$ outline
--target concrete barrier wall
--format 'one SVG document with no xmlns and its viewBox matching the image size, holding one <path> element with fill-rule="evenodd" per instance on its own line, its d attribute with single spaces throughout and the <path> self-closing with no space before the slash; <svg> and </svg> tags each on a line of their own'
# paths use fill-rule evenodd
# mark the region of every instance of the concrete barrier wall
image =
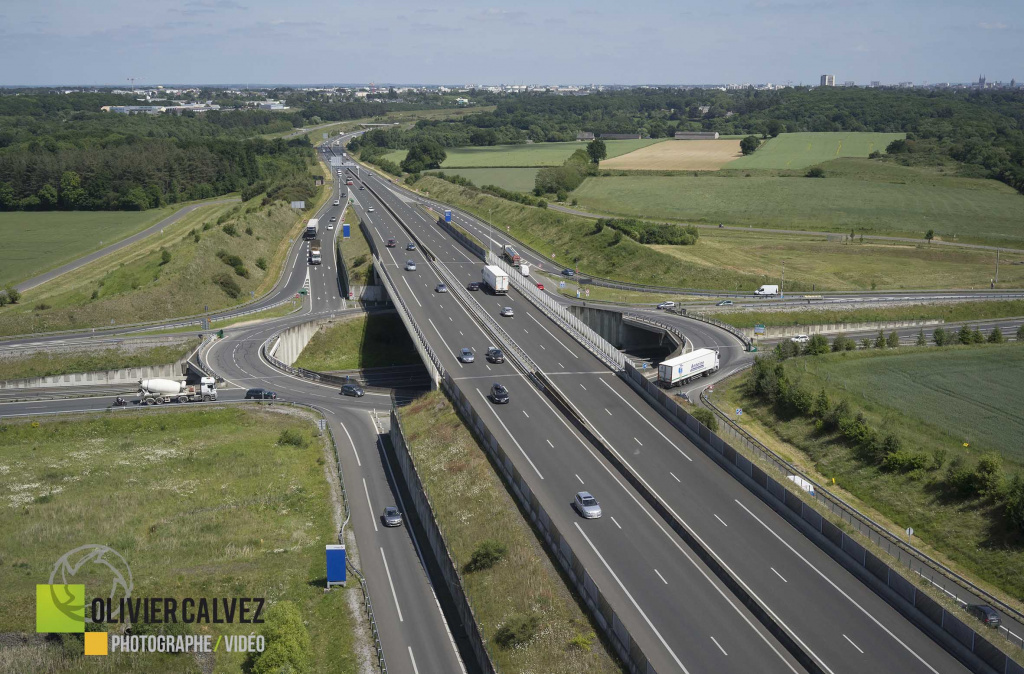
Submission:
<svg viewBox="0 0 1024 674">
<path fill-rule="evenodd" d="M 324 325 L 334 323 L 328 319 L 319 319 L 290 327 L 280 333 L 276 344 L 272 346 L 272 355 L 288 366 L 292 366 L 312 338 Z"/>
<path fill-rule="evenodd" d="M 834 334 L 850 332 L 858 332 L 870 330 L 887 330 L 911 327 L 924 327 L 944 324 L 944 320 L 917 320 L 870 322 L 833 323 L 808 326 L 767 326 L 765 334 L 755 335 L 754 328 L 739 328 L 740 332 L 747 338 L 757 337 L 763 339 L 787 337 L 799 334 Z"/>
</svg>

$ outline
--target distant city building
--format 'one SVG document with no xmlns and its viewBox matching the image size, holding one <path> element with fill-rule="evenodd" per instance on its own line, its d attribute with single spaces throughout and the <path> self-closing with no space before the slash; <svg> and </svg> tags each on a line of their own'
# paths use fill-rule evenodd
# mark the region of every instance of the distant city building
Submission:
<svg viewBox="0 0 1024 674">
<path fill-rule="evenodd" d="M 855 85 L 855 81 L 849 80 L 851 81 L 845 81 L 844 83 L 844 87 L 854 87 Z"/>
<path fill-rule="evenodd" d="M 576 141 L 590 141 L 594 140 L 595 136 L 593 132 L 581 131 L 577 133 Z"/>
<path fill-rule="evenodd" d="M 870 86 L 873 88 L 877 88 L 881 86 L 880 81 L 874 80 L 876 81 L 871 81 L 871 82 Z"/>
<path fill-rule="evenodd" d="M 469 99 L 459 97 L 461 98 L 456 98 L 456 104 L 459 106 L 466 106 L 470 104 L 470 103 Z"/>
<path fill-rule="evenodd" d="M 979 78 L 977 86 L 982 89 L 986 87 L 986 76 L 984 75 L 980 75 Z"/>
<path fill-rule="evenodd" d="M 835 87 L 835 75 L 829 74 L 825 75 L 821 75 L 820 80 L 820 86 L 825 87 Z"/>
<path fill-rule="evenodd" d="M 674 139 L 681 140 L 714 140 L 719 139 L 719 133 L 716 131 L 676 131 L 674 135 Z"/>
</svg>

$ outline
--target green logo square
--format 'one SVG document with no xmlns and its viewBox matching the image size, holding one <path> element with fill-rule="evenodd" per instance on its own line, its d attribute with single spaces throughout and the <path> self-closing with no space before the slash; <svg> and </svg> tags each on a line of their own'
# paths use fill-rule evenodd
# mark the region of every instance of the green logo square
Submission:
<svg viewBox="0 0 1024 674">
<path fill-rule="evenodd" d="M 59 585 L 36 585 L 37 633 L 84 633 L 85 629 L 85 584 Z"/>
</svg>

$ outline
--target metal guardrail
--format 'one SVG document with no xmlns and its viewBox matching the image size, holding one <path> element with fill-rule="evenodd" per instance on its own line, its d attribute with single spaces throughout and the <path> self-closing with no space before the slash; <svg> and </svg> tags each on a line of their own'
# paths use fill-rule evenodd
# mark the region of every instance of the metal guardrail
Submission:
<svg viewBox="0 0 1024 674">
<path fill-rule="evenodd" d="M 796 476 L 813 486 L 813 494 L 804 490 L 805 494 L 812 497 L 844 522 L 850 525 L 921 578 L 940 590 L 963 607 L 972 602 L 965 601 L 941 583 L 936 581 L 936 574 L 997 607 L 1019 623 L 1024 625 L 1024 614 L 1001 600 L 894 534 L 841 498 L 832 493 L 751 435 L 738 425 L 707 396 L 705 389 L 701 391 L 700 400 L 722 420 L 733 435 L 741 440 L 748 449 L 754 452 L 758 459 L 786 477 Z M 1001 625 L 999 630 L 1008 641 L 1024 649 L 1024 638 Z M 725 378 L 734 377 L 753 365 L 748 364 Z M 914 568 L 915 561 L 920 568 Z"/>
<path fill-rule="evenodd" d="M 668 310 L 672 313 L 680 316 L 686 318 L 694 319 L 719 328 L 725 330 L 739 339 L 749 350 L 752 345 L 752 341 L 742 333 L 739 329 L 732 325 L 706 315 L 702 313 L 692 313 L 683 309 L 679 310 Z"/>
</svg>

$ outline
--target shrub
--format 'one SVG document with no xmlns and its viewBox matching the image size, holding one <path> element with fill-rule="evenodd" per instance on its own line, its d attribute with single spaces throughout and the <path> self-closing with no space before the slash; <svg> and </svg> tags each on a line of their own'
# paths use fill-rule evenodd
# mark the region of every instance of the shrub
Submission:
<svg viewBox="0 0 1024 674">
<path fill-rule="evenodd" d="M 691 415 L 712 432 L 717 434 L 718 428 L 718 424 L 717 419 L 712 410 L 702 407 L 697 407 L 689 411 Z"/>
<path fill-rule="evenodd" d="M 207 231 L 213 228 L 213 223 L 207 222 L 203 225 L 202 229 L 203 231 Z"/>
<path fill-rule="evenodd" d="M 880 329 L 876 338 L 874 342 L 874 348 L 879 349 L 884 349 L 887 345 L 886 338 L 884 334 L 883 330 Z"/>
<path fill-rule="evenodd" d="M 0 307 L 6 306 L 9 302 L 10 301 L 6 294 L 2 293 L 0 293 Z"/>
<path fill-rule="evenodd" d="M 1002 343 L 1005 341 L 1001 332 L 1000 328 L 997 326 L 992 329 L 989 335 L 987 341 L 990 343 Z"/>
<path fill-rule="evenodd" d="M 653 223 L 631 218 L 625 219 L 607 219 L 598 221 L 611 228 L 622 232 L 640 244 L 695 245 L 699 237 L 699 230 L 692 225 L 682 226 L 660 223 Z"/>
<path fill-rule="evenodd" d="M 38 303 L 40 304 L 35 305 L 34 310 L 39 311 L 44 311 L 49 309 L 53 307 L 50 305 L 44 302 Z"/>
<path fill-rule="evenodd" d="M 92 292 L 90 300 L 95 300 L 99 298 L 99 293 L 98 289 L 94 289 Z"/>
<path fill-rule="evenodd" d="M 504 649 L 508 649 L 518 645 L 524 644 L 531 640 L 535 635 L 540 623 L 540 617 L 532 613 L 528 615 L 518 614 L 512 616 L 495 632 L 494 639 L 498 646 Z"/>
<path fill-rule="evenodd" d="M 904 473 L 923 468 L 928 464 L 925 455 L 903 451 L 899 451 L 886 455 L 881 464 L 881 468 L 887 472 Z"/>
<path fill-rule="evenodd" d="M 255 263 L 258 268 L 265 271 L 268 267 L 267 261 L 265 257 L 258 257 Z"/>
<path fill-rule="evenodd" d="M 828 353 L 830 348 L 827 338 L 824 335 L 816 334 L 810 337 L 803 350 L 804 354 L 809 355 L 822 355 Z"/>
<path fill-rule="evenodd" d="M 231 236 L 239 236 L 237 230 L 233 224 L 227 224 L 222 227 L 222 229 L 225 233 Z"/>
<path fill-rule="evenodd" d="M 467 573 L 489 569 L 502 560 L 507 553 L 507 546 L 500 542 L 495 540 L 488 539 L 480 542 L 472 553 L 470 561 L 466 564 L 464 568 Z"/>
<path fill-rule="evenodd" d="M 290 445 L 295 447 L 304 448 L 308 446 L 309 442 L 306 436 L 298 431 L 290 429 L 286 429 L 280 433 L 277 443 L 279 445 Z"/>
<path fill-rule="evenodd" d="M 11 304 L 18 304 L 21 297 L 21 292 L 12 284 L 5 287 L 4 293 Z"/>
<path fill-rule="evenodd" d="M 547 200 L 541 199 L 537 201 L 537 207 L 545 209 L 549 206 L 548 205 Z"/>
<path fill-rule="evenodd" d="M 310 638 L 299 610 L 292 601 L 280 601 L 267 610 L 265 622 L 260 631 L 267 641 L 263 653 L 250 653 L 247 666 L 242 668 L 255 674 L 278 674 L 285 671 L 294 674 L 302 674 L 309 671 Z"/>
<path fill-rule="evenodd" d="M 926 346 L 927 343 L 924 334 L 923 329 L 921 329 L 917 338 L 916 346 Z"/>
<path fill-rule="evenodd" d="M 980 458 L 975 468 L 975 478 L 978 490 L 981 494 L 989 496 L 996 496 L 1000 494 L 1002 483 L 1002 459 L 1000 455 L 995 453 L 987 453 Z"/>
<path fill-rule="evenodd" d="M 1016 333 L 1016 337 L 1018 341 L 1024 340 L 1024 324 L 1020 325 Z"/>
<path fill-rule="evenodd" d="M 940 327 L 934 329 L 933 334 L 933 340 L 936 346 L 943 346 L 949 343 L 949 337 L 944 329 Z"/>
<path fill-rule="evenodd" d="M 1024 481 L 1019 474 L 1015 474 L 1010 482 L 1007 491 L 1005 503 L 1005 515 L 1019 530 L 1024 531 Z"/>
<path fill-rule="evenodd" d="M 856 341 L 848 337 L 844 334 L 840 333 L 834 339 L 832 345 L 832 351 L 835 352 L 855 350 L 856 348 Z"/>
<path fill-rule="evenodd" d="M 604 229 L 605 225 L 603 220 L 600 219 L 595 222 L 595 224 L 591 234 L 596 235 L 601 233 Z"/>
<path fill-rule="evenodd" d="M 898 334 L 894 331 L 892 331 L 887 338 L 886 343 L 888 348 L 899 348 L 899 338 Z"/>
<path fill-rule="evenodd" d="M 245 230 L 245 233 L 250 236 L 254 235 L 253 234 L 253 229 L 250 227 L 252 226 L 247 226 Z"/>
<path fill-rule="evenodd" d="M 805 173 L 805 177 L 812 178 L 825 178 L 825 171 L 820 167 L 816 166 L 811 168 Z"/>
<path fill-rule="evenodd" d="M 565 202 L 568 197 L 568 193 L 565 189 L 561 189 L 557 191 L 556 197 L 558 202 Z"/>
<path fill-rule="evenodd" d="M 569 641 L 567 645 L 569 649 L 584 652 L 590 652 L 593 643 L 597 636 L 592 632 L 585 634 L 579 634 L 575 636 Z"/>
<path fill-rule="evenodd" d="M 945 479 L 946 488 L 955 495 L 964 498 L 975 497 L 979 491 L 974 467 L 967 464 L 963 457 L 957 456 L 950 463 L 947 469 Z"/>
<path fill-rule="evenodd" d="M 617 245 L 623 240 L 623 235 L 621 231 L 615 231 L 615 232 L 611 240 L 608 244 L 608 247 L 612 247 Z"/>
<path fill-rule="evenodd" d="M 172 257 L 169 251 L 164 248 L 161 252 L 161 260 L 160 265 L 162 266 L 167 264 L 171 261 Z"/>
<path fill-rule="evenodd" d="M 217 274 L 213 277 L 213 281 L 231 298 L 238 298 L 241 293 L 241 289 L 237 282 L 226 273 L 222 272 Z"/>
</svg>

